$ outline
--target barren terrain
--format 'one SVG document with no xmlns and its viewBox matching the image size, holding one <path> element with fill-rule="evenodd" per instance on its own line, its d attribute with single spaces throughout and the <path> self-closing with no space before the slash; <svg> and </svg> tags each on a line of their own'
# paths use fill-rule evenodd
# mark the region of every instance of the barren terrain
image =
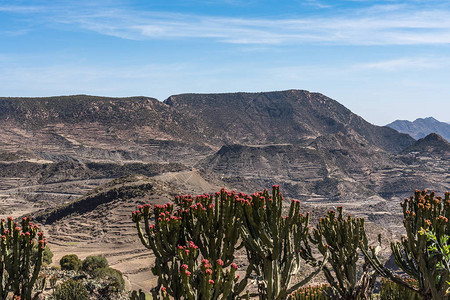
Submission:
<svg viewBox="0 0 450 300">
<path fill-rule="evenodd" d="M 302 200 L 303 210 L 312 212 L 313 221 L 335 207 L 344 206 L 346 212 L 365 218 L 372 242 L 378 233 L 383 233 L 385 244 L 402 234 L 400 201 L 418 189 L 431 189 L 441 194 L 450 189 L 450 144 L 436 134 L 417 141 L 390 128 L 374 126 L 333 100 L 320 94 L 291 90 L 282 92 L 252 94 L 248 93 L 200 95 L 192 94 L 171 96 L 164 103 L 148 97 L 120 98 L 104 98 L 84 95 L 48 98 L 0 98 L 0 217 L 33 215 L 44 229 L 56 263 L 65 254 L 75 253 L 82 258 L 92 254 L 104 254 L 114 268 L 121 270 L 126 275 L 130 287 L 148 289 L 153 286 L 155 279 L 150 271 L 152 256 L 139 242 L 130 214 L 141 203 L 162 204 L 171 201 L 176 194 L 194 194 L 211 193 L 223 188 L 250 193 L 279 184 L 287 202 L 292 198 Z"/>
</svg>

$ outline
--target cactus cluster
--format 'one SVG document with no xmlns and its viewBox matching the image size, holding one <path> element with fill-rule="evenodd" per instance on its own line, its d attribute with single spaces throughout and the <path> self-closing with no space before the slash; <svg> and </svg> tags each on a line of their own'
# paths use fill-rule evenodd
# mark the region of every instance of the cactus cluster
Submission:
<svg viewBox="0 0 450 300">
<path fill-rule="evenodd" d="M 199 263 L 199 248 L 191 241 L 188 246 L 183 247 L 179 245 L 178 254 L 181 265 L 179 271 L 181 279 L 183 291 L 182 290 L 183 299 L 235 299 L 238 294 L 234 288 L 239 278 L 235 273 L 238 268 L 235 263 L 231 263 L 230 267 L 224 270 L 224 262 L 220 259 L 211 262 L 204 258 Z M 165 291 L 162 291 L 164 299 L 167 294 Z"/>
<path fill-rule="evenodd" d="M 251 277 L 258 285 L 258 294 L 250 294 L 247 289 L 246 297 L 256 296 L 260 299 L 372 299 L 377 296 L 372 294 L 377 274 L 384 277 L 380 297 L 384 299 L 446 299 L 450 280 L 449 269 L 442 267 L 442 255 L 435 251 L 425 232 L 432 231 L 438 241 L 450 237 L 448 222 L 450 215 L 450 194 L 446 193 L 444 199 L 426 191 L 416 191 L 415 196 L 405 200 L 402 205 L 407 236 L 400 242 L 390 244 L 396 263 L 412 280 L 400 277 L 383 265 L 377 256 L 380 246 L 369 248 L 364 226 L 364 219 L 344 216 L 342 206 L 320 219 L 316 227 L 310 232 L 309 215 L 300 213 L 300 202 L 296 200 L 285 206 L 278 186 L 273 186 L 271 194 L 267 190 L 249 195 L 222 190 L 214 194 L 176 197 L 175 203 L 162 206 L 142 205 L 132 214 L 141 242 L 155 253 L 156 261 L 153 273 L 158 276 L 158 286 L 152 290 L 154 299 L 241 299 Z M 235 273 L 237 266 L 233 263 L 236 249 L 245 248 L 248 261 L 243 278 L 239 281 Z M 329 284 L 325 286 L 296 289 L 302 286 L 322 270 Z M 293 284 L 292 279 L 302 267 L 302 260 L 314 267 L 313 271 L 303 279 Z M 143 299 L 144 293 L 135 292 L 132 299 Z"/>
<path fill-rule="evenodd" d="M 260 298 L 271 299 L 284 299 L 290 293 L 308 281 L 315 273 L 291 287 L 291 281 L 294 275 L 298 273 L 301 266 L 301 257 L 305 258 L 312 257 L 307 241 L 309 233 L 309 214 L 304 215 L 300 213 L 300 201 L 292 200 L 287 216 L 283 216 L 283 198 L 278 185 L 274 185 L 271 194 L 266 190 L 237 200 L 241 205 L 240 228 L 249 261 L 249 270 L 254 272 L 261 278 L 258 291 Z"/>
<path fill-rule="evenodd" d="M 181 265 L 194 265 L 199 259 L 208 259 L 216 267 L 218 261 L 222 262 L 220 269 L 228 267 L 232 265 L 239 238 L 239 232 L 237 224 L 238 207 L 237 194 L 223 191 L 208 195 L 200 195 L 196 197 L 189 196 L 176 197 L 177 211 L 172 204 L 151 206 L 147 205 L 139 206 L 137 211 L 133 212 L 132 218 L 136 225 L 141 242 L 155 253 L 155 266 L 151 269 L 158 278 L 158 285 L 152 292 L 155 298 L 163 287 L 165 293 L 176 299 L 198 293 L 202 293 L 206 291 L 195 290 L 199 285 L 192 285 L 179 270 Z M 229 288 L 229 291 L 220 292 L 219 283 L 222 284 L 222 271 L 213 273 L 212 281 L 216 282 L 211 298 L 204 299 L 216 299 L 218 293 L 232 298 L 243 290 L 245 284 L 236 285 L 233 278 L 233 284 L 224 283 L 224 287 Z M 187 257 L 180 251 L 180 247 L 187 247 L 195 245 L 195 249 L 183 249 L 191 254 Z M 186 260 L 190 263 L 181 263 Z M 150 224 L 152 218 L 154 223 Z"/>
<path fill-rule="evenodd" d="M 350 216 L 344 217 L 342 207 L 338 207 L 336 212 L 332 210 L 328 212 L 327 216 L 320 219 L 318 224 L 314 230 L 310 239 L 315 244 L 322 255 L 326 255 L 330 253 L 328 260 L 331 270 L 328 265 L 324 265 L 323 270 L 330 287 L 326 293 L 333 299 L 370 299 L 377 275 L 375 271 L 371 269 L 367 260 L 359 267 L 358 262 L 362 254 L 359 247 L 368 248 L 363 218 L 354 218 Z"/>
<path fill-rule="evenodd" d="M 439 257 L 430 252 L 428 249 L 429 242 L 426 235 L 422 233 L 424 229 L 431 228 L 435 233 L 438 240 L 445 235 L 450 235 L 450 227 L 448 221 L 450 217 L 450 193 L 446 193 L 444 198 L 436 196 L 434 192 L 421 191 L 416 190 L 414 195 L 404 200 L 401 204 L 403 210 L 404 222 L 403 220 L 407 235 L 402 238 L 400 242 L 395 242 L 391 243 L 391 249 L 396 263 L 400 269 L 412 278 L 417 281 L 417 286 L 413 286 L 409 282 L 398 276 L 391 270 L 385 267 L 380 261 L 375 253 L 373 248 L 369 251 L 365 251 L 365 255 L 369 260 L 372 265 L 382 276 L 390 279 L 394 282 L 418 293 L 424 299 L 446 299 L 446 293 L 449 287 L 450 275 L 449 271 L 439 267 Z"/>
<path fill-rule="evenodd" d="M 42 232 L 39 232 L 38 227 L 32 223 L 29 217 L 22 218 L 20 226 L 11 217 L 6 220 L 0 220 L 1 249 L 0 264 L 0 277 L 2 280 L 0 287 L 0 299 L 7 299 L 8 294 L 12 292 L 15 297 L 19 297 L 23 300 L 30 300 L 38 294 L 33 295 L 34 287 L 37 282 L 43 259 L 43 253 L 46 245 L 46 241 Z"/>
<path fill-rule="evenodd" d="M 292 200 L 287 216 L 283 216 L 283 198 L 278 186 L 273 186 L 271 195 L 267 190 L 250 196 L 242 193 L 228 192 L 224 189 L 214 194 L 207 194 L 194 197 L 190 195 L 175 198 L 176 209 L 173 204 L 161 206 L 142 205 L 131 216 L 136 225 L 139 237 L 144 246 L 152 250 L 156 258 L 155 266 L 152 270 L 158 277 L 158 285 L 152 292 L 155 298 L 160 294 L 160 290 L 164 289 L 162 296 L 169 295 L 177 299 L 181 297 L 195 297 L 201 294 L 204 299 L 217 299 L 218 295 L 224 299 L 234 299 L 244 291 L 249 278 L 253 275 L 258 278 L 259 296 L 266 299 L 285 299 L 287 295 L 308 281 L 319 272 L 325 260 L 319 262 L 315 259 L 316 270 L 304 280 L 291 287 L 291 280 L 301 267 L 301 258 L 309 260 L 312 256 L 307 240 L 309 235 L 309 215 L 300 214 L 300 201 Z M 239 282 L 234 276 L 235 263 L 233 264 L 235 250 L 244 246 L 249 260 L 244 278 Z M 196 275 L 201 268 L 199 262 L 203 259 L 211 263 L 213 269 L 208 269 L 212 276 L 191 276 L 189 281 L 185 273 L 179 271 L 182 266 L 188 266 L 187 272 Z M 208 291 L 210 281 L 214 282 L 214 292 Z M 187 246 L 195 245 L 196 249 L 183 249 Z M 179 251 L 188 251 L 189 257 Z"/>
</svg>

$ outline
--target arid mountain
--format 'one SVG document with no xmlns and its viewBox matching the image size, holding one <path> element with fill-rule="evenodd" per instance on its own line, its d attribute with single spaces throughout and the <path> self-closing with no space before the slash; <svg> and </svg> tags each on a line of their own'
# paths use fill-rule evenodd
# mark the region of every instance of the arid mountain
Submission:
<svg viewBox="0 0 450 300">
<path fill-rule="evenodd" d="M 447 157 L 450 159 L 450 143 L 443 138 L 439 135 L 435 133 L 431 133 L 425 137 L 420 139 L 410 146 L 403 151 L 403 153 L 410 153 L 415 154 L 415 153 L 435 155 L 439 155 Z"/>
<path fill-rule="evenodd" d="M 374 126 L 352 112 L 336 101 L 318 93 L 312 93 L 300 90 L 289 90 L 278 92 L 255 93 L 213 94 L 184 94 L 169 97 L 164 103 L 197 119 L 203 120 L 207 127 L 204 132 L 211 140 L 218 140 L 228 144 L 244 144 L 248 145 L 261 144 L 299 143 L 306 139 L 313 139 L 319 136 L 341 132 L 350 136 L 355 135 L 363 138 L 369 143 L 390 152 L 400 152 L 415 141 L 409 136 L 386 127 Z"/>
<path fill-rule="evenodd" d="M 178 171 L 195 167 L 201 170 L 208 179 L 248 191 L 263 188 L 274 183 L 282 184 L 289 196 L 307 198 L 311 195 L 337 199 L 384 193 L 383 188 L 390 186 L 389 195 L 403 196 L 411 183 L 423 182 L 425 186 L 435 186 L 412 171 L 406 176 L 399 176 L 401 182 L 391 185 L 392 177 L 383 175 L 385 171 L 410 169 L 411 157 L 399 153 L 413 144 L 414 139 L 390 128 L 372 125 L 337 102 L 321 94 L 298 90 L 279 91 L 281 92 L 217 94 L 185 94 L 172 96 L 163 102 L 148 97 L 110 98 L 81 95 L 44 98 L 0 98 L 0 174 L 4 191 L 22 193 L 24 188 L 16 189 L 15 185 L 33 186 L 25 198 L 39 200 L 40 185 L 49 185 L 49 198 L 56 200 L 66 197 L 67 201 L 92 187 L 90 180 L 98 184 L 100 180 L 107 180 L 136 173 L 149 176 L 170 171 Z M 58 188 L 67 189 L 60 196 L 54 189 Z M 68 186 L 71 181 L 84 183 L 72 187 Z M 436 189 L 441 189 L 445 183 L 436 184 Z"/>
<path fill-rule="evenodd" d="M 323 95 L 296 90 L 278 92 L 219 94 L 187 94 L 171 96 L 164 103 L 148 97 L 110 98 L 83 95 L 45 98 L 0 98 L 0 217 L 33 214 L 44 227 L 52 248 L 59 258 L 63 253 L 76 253 L 82 256 L 104 253 L 114 266 L 126 273 L 134 288 L 148 288 L 153 285 L 149 269 L 151 257 L 142 255 L 144 250 L 140 245 L 129 217 L 136 205 L 146 202 L 161 204 L 170 200 L 175 193 L 211 193 L 223 187 L 251 193 L 280 183 L 285 199 L 296 198 L 302 200 L 304 209 L 312 212 L 313 218 L 321 216 L 330 208 L 342 204 L 350 213 L 368 218 L 377 233 L 382 226 L 398 234 L 401 227 L 399 199 L 408 196 L 416 189 L 432 189 L 441 194 L 450 189 L 450 160 L 448 156 L 448 143 L 435 134 L 418 141 L 391 128 L 372 125 L 337 102 Z"/>
<path fill-rule="evenodd" d="M 144 97 L 122 98 L 110 98 L 79 95 L 47 98 L 0 98 L 0 149 L 4 152 L 24 152 L 36 158 L 53 161 L 64 160 L 68 158 L 90 161 L 117 162 L 127 161 L 162 162 L 181 161 L 186 164 L 193 164 L 191 153 L 195 151 L 199 156 L 211 153 L 211 147 L 203 142 L 204 138 L 201 134 L 203 126 L 202 122 L 172 108 L 156 99 Z"/>
<path fill-rule="evenodd" d="M 390 127 L 400 132 L 409 134 L 411 136 L 416 139 L 419 139 L 424 137 L 431 133 L 437 133 L 445 139 L 450 142 L 450 123 L 441 122 L 431 117 L 426 118 L 419 118 L 412 122 L 405 120 L 397 120 L 385 126 Z"/>
<path fill-rule="evenodd" d="M 280 184 L 286 196 L 304 200 L 314 198 L 357 201 L 363 197 L 382 195 L 388 198 L 395 196 L 400 198 L 407 197 L 415 188 L 432 188 L 437 191 L 444 192 L 449 187 L 449 183 L 444 174 L 438 174 L 438 170 L 433 171 L 434 162 L 441 161 L 440 167 L 450 171 L 450 163 L 441 152 L 431 160 L 421 159 L 430 156 L 429 152 L 420 153 L 416 160 L 409 159 L 409 155 L 393 155 L 371 145 L 362 143 L 341 133 L 330 135 L 320 136 L 307 145 L 289 144 L 255 145 L 251 146 L 237 145 L 225 145 L 215 154 L 201 161 L 196 167 L 209 170 L 218 176 L 230 186 L 237 187 L 241 190 L 256 189 L 274 184 Z M 435 177 L 423 176 L 427 173 Z M 424 174 L 420 171 L 425 169 Z"/>
</svg>

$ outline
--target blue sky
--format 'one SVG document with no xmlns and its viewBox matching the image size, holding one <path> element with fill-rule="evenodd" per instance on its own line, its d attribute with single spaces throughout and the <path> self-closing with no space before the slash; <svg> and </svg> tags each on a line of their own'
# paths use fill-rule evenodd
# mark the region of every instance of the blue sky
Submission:
<svg viewBox="0 0 450 300">
<path fill-rule="evenodd" d="M 442 121 L 450 121 L 450 1 L 345 0 L 341 1 L 309 0 L 270 1 L 266 0 L 186 0 L 178 1 L 156 0 L 134 1 L 107 0 L 49 1 L 0 0 L 0 96 L 44 96 L 78 94 L 88 94 L 110 96 L 126 96 L 141 95 L 155 97 L 162 100 L 173 94 L 192 92 L 200 93 L 245 91 L 252 92 L 293 89 L 302 89 L 322 93 L 338 101 L 370 122 L 381 126 L 396 119 L 410 119 L 432 116 Z"/>
</svg>

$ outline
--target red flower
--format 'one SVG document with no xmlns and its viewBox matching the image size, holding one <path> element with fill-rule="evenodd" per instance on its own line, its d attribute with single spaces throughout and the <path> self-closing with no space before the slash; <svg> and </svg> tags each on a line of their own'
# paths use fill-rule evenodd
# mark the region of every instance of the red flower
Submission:
<svg viewBox="0 0 450 300">
<path fill-rule="evenodd" d="M 236 269 L 239 267 L 234 263 L 232 263 L 231 266 L 232 268 Z"/>
<path fill-rule="evenodd" d="M 161 290 L 164 294 L 166 291 L 166 287 L 163 286 L 161 289 Z"/>
<path fill-rule="evenodd" d="M 223 266 L 224 264 L 224 262 L 220 259 L 218 259 L 217 262 L 220 266 Z"/>
<path fill-rule="evenodd" d="M 181 269 L 186 270 L 188 269 L 188 265 L 184 264 L 181 266 Z"/>
<path fill-rule="evenodd" d="M 210 269 L 206 269 L 205 272 L 207 274 L 212 275 L 212 270 Z"/>
<path fill-rule="evenodd" d="M 214 281 L 213 280 L 209 280 L 209 282 L 208 283 L 212 285 L 213 283 L 214 285 Z"/>
</svg>

